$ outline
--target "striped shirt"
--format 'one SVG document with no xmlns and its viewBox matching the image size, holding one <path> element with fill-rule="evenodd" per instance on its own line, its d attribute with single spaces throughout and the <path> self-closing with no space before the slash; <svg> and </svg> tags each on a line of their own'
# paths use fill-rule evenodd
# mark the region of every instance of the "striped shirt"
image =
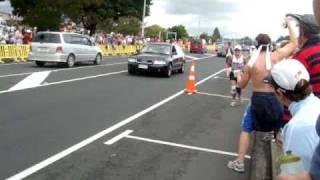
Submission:
<svg viewBox="0 0 320 180">
<path fill-rule="evenodd" d="M 308 71 L 310 75 L 310 83 L 312 87 L 313 91 L 316 96 L 320 98 L 320 36 L 314 36 L 309 39 L 304 45 L 299 52 L 296 53 L 293 57 L 293 59 L 297 59 L 298 60 L 305 66 Z M 286 121 L 290 121 L 291 117 L 290 113 L 287 108 L 284 108 L 284 120 Z"/>
</svg>

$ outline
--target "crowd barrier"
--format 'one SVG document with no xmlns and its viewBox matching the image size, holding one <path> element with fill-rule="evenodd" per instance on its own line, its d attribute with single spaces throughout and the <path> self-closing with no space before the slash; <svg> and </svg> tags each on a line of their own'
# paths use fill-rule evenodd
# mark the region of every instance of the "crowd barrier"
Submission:
<svg viewBox="0 0 320 180">
<path fill-rule="evenodd" d="M 30 51 L 30 45 L 0 45 L 0 64 L 6 62 L 4 61 L 17 62 L 22 62 L 27 61 L 28 56 Z M 102 45 L 99 45 L 97 46 L 101 49 L 103 57 L 104 56 L 125 56 L 134 54 L 144 46 L 142 45 L 133 45 L 125 46 L 119 45 L 121 46 Z M 213 52 L 216 48 L 215 45 L 208 45 L 207 48 L 209 52 Z M 191 48 L 190 47 L 186 45 L 182 45 L 183 49 L 187 51 Z"/>
<path fill-rule="evenodd" d="M 134 45 L 124 46 L 120 45 L 120 46 L 113 47 L 110 45 L 99 45 L 97 46 L 101 49 L 103 57 L 104 56 L 115 56 L 130 55 L 134 54 L 144 46 L 141 45 Z"/>
<path fill-rule="evenodd" d="M 30 51 L 30 46 L 28 45 L 0 45 L 0 63 L 4 63 L 6 59 L 7 60 L 10 60 L 14 62 L 22 62 L 27 61 L 28 56 Z"/>
<path fill-rule="evenodd" d="M 216 49 L 217 49 L 215 44 L 211 45 L 207 45 L 207 49 L 209 53 L 210 51 L 212 53 L 216 51 Z M 190 51 L 190 46 L 188 45 L 182 45 L 182 48 L 186 51 Z"/>
<path fill-rule="evenodd" d="M 30 45 L 0 45 L 0 64 L 7 62 L 14 62 L 18 63 L 19 62 L 26 62 L 29 55 L 30 49 Z M 124 46 L 120 45 L 120 46 L 113 47 L 109 45 L 98 45 L 102 52 L 103 56 L 115 56 L 130 55 L 134 54 L 144 46 L 141 45 L 136 45 Z"/>
</svg>

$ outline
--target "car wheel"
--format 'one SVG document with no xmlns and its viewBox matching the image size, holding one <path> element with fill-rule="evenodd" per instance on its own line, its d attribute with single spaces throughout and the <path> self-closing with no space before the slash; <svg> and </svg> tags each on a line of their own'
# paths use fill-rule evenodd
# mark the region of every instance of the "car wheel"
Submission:
<svg viewBox="0 0 320 180">
<path fill-rule="evenodd" d="M 180 73 L 184 73 L 185 71 L 185 63 L 183 63 L 181 67 L 178 71 Z"/>
<path fill-rule="evenodd" d="M 45 64 L 46 63 L 41 61 L 37 61 L 35 62 L 38 67 L 43 67 Z"/>
<path fill-rule="evenodd" d="M 75 59 L 74 55 L 69 55 L 67 59 L 67 67 L 69 68 L 74 67 L 75 63 Z"/>
<path fill-rule="evenodd" d="M 172 76 L 173 69 L 172 64 L 169 64 L 167 68 L 167 71 L 165 72 L 165 76 L 169 78 L 170 77 Z"/>
<path fill-rule="evenodd" d="M 130 67 L 128 67 L 128 72 L 131 76 L 132 75 L 136 74 L 136 72 L 134 68 Z"/>
<path fill-rule="evenodd" d="M 102 57 L 101 54 L 97 54 L 97 55 L 94 62 L 95 65 L 100 65 L 102 61 Z"/>
</svg>

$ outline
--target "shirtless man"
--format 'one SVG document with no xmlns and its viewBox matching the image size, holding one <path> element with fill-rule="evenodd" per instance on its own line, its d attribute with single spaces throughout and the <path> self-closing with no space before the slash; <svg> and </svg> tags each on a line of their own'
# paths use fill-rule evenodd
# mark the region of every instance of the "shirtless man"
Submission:
<svg viewBox="0 0 320 180">
<path fill-rule="evenodd" d="M 286 22 L 288 26 L 290 37 L 290 41 L 286 46 L 271 53 L 271 40 L 269 36 L 265 34 L 259 34 L 256 39 L 258 49 L 245 67 L 241 75 L 237 76 L 238 84 L 241 88 L 245 88 L 250 80 L 251 78 L 253 86 L 253 92 L 251 100 L 251 105 L 248 106 L 245 113 L 242 124 L 242 130 L 240 135 L 239 144 L 238 157 L 236 160 L 228 162 L 227 167 L 238 172 L 245 172 L 244 160 L 249 146 L 250 138 L 250 134 L 253 130 L 266 132 L 276 130 L 282 125 L 283 119 L 283 114 L 282 107 L 275 96 L 273 88 L 267 85 L 263 82 L 264 78 L 269 75 L 272 65 L 285 58 L 290 56 L 296 49 L 298 45 L 298 42 L 295 34 L 293 28 L 292 18 L 287 17 Z"/>
</svg>

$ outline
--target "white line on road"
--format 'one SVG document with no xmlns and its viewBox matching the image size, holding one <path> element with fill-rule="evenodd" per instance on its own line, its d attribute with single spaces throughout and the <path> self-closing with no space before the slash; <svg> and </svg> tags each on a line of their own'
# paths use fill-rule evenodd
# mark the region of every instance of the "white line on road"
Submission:
<svg viewBox="0 0 320 180">
<path fill-rule="evenodd" d="M 148 142 L 152 143 L 165 145 L 174 147 L 178 147 L 188 149 L 200 151 L 212 153 L 226 155 L 233 156 L 237 157 L 238 155 L 239 154 L 225 151 L 211 149 L 198 147 L 194 146 L 192 146 L 170 142 L 165 141 L 157 140 L 146 138 L 139 137 L 130 135 L 126 135 L 125 138 L 127 138 L 141 141 Z M 252 158 L 248 155 L 246 155 L 245 158 L 249 159 Z"/>
<path fill-rule="evenodd" d="M 52 71 L 43 71 L 45 72 L 40 72 L 34 73 L 24 79 L 18 83 L 14 86 L 9 89 L 8 91 L 14 91 L 21 90 L 29 88 L 33 88 L 37 87 L 48 77 L 51 72 Z"/>
<path fill-rule="evenodd" d="M 67 83 L 79 81 L 90 79 L 92 79 L 96 78 L 109 76 L 123 73 L 127 72 L 127 70 L 125 70 L 123 71 L 114 72 L 103 74 L 101 74 L 93 76 L 89 76 L 81 78 L 78 78 L 67 80 L 55 82 L 43 84 L 35 87 L 30 87 L 22 89 L 14 90 L 10 90 L 0 91 L 0 94 L 3 94 L 11 92 L 19 91 L 23 90 L 36 88 L 39 87 L 43 87 L 55 85 Z"/>
<path fill-rule="evenodd" d="M 213 96 L 214 97 L 218 97 L 232 99 L 232 97 L 224 95 L 216 94 L 209 93 L 203 92 L 197 92 L 197 94 L 204 95 Z M 242 98 L 242 100 L 249 101 L 251 100 L 247 98 Z"/>
<path fill-rule="evenodd" d="M 172 100 L 185 93 L 183 89 L 175 94 L 149 107 L 137 113 L 132 116 L 127 118 L 104 130 L 78 143 L 42 161 L 32 166 L 13 176 L 7 179 L 8 180 L 19 180 L 25 178 L 34 173 L 40 170 L 61 159 L 82 148 L 108 134 L 132 122 L 142 116 L 154 110 Z M 199 85 L 205 82 L 211 78 L 219 74 L 225 70 L 223 69 L 209 76 L 201 81 L 197 83 Z"/>
<path fill-rule="evenodd" d="M 89 66 L 79 67 L 71 68 L 57 69 L 51 71 L 53 72 L 68 71 L 82 69 L 87 69 L 91 68 L 100 67 L 113 66 L 118 65 L 127 64 L 127 62 L 122 62 L 118 63 L 106 64 L 94 66 Z M 4 75 L 0 76 L 0 78 L 4 78 L 18 76 L 29 75 L 33 73 L 40 72 L 46 72 L 44 71 L 34 71 L 36 72 L 31 72 L 15 74 Z"/>
<path fill-rule="evenodd" d="M 111 145 L 115 143 L 121 139 L 125 137 L 133 132 L 133 130 L 127 130 L 122 133 L 118 135 L 104 143 L 106 145 Z"/>
<path fill-rule="evenodd" d="M 213 79 L 218 79 L 229 80 L 229 78 L 217 76 Z"/>
<path fill-rule="evenodd" d="M 30 64 L 32 63 L 30 62 L 26 62 L 24 63 L 12 63 L 0 64 L 0 68 L 2 66 L 17 65 Z"/>
</svg>

